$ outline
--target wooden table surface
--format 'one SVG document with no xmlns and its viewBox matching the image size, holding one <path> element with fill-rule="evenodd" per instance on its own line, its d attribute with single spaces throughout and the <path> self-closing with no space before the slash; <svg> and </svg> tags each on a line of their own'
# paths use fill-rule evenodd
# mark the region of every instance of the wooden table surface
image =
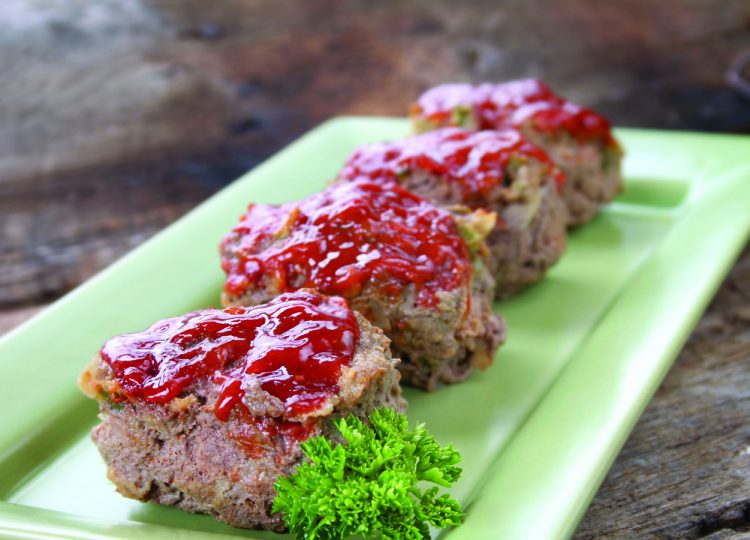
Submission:
<svg viewBox="0 0 750 540">
<path fill-rule="evenodd" d="M 543 78 L 564 95 L 605 112 L 617 125 L 750 133 L 750 97 L 726 83 L 728 70 L 750 51 L 750 3 L 746 0 L 629 0 L 611 3 L 593 0 L 474 2 L 464 7 L 449 1 L 320 1 L 316 2 L 233 0 L 211 3 L 200 0 L 4 0 L 0 7 L 4 27 L 0 50 L 3 78 L 0 99 L 0 333 L 17 325 L 314 125 L 336 114 L 402 115 L 409 100 L 431 84 L 454 80 L 500 80 L 530 76 Z M 750 251 L 744 252 L 629 439 L 580 526 L 575 538 L 750 538 L 750 474 Z"/>
</svg>

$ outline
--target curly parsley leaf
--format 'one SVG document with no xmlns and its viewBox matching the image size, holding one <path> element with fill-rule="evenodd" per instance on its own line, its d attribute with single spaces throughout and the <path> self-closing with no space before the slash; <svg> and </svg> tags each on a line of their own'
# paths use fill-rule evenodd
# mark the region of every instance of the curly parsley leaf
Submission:
<svg viewBox="0 0 750 540">
<path fill-rule="evenodd" d="M 355 535 L 393 539 L 422 540 L 430 538 L 429 525 L 441 528 L 460 525 L 464 514 L 457 501 L 446 494 L 439 495 L 439 487 L 450 487 L 460 476 L 460 454 L 450 445 L 442 448 L 421 424 L 410 432 L 405 416 L 385 407 L 371 412 L 368 426 L 353 415 L 337 421 L 336 426 L 346 443 L 334 446 L 325 437 L 314 437 L 302 443 L 301 448 L 309 459 L 290 476 L 279 478 L 275 486 L 278 494 L 273 503 L 273 512 L 282 512 L 287 526 L 296 537 L 307 540 L 330 540 L 345 539 Z M 420 489 L 419 482 L 428 482 L 437 485 L 425 490 Z"/>
</svg>

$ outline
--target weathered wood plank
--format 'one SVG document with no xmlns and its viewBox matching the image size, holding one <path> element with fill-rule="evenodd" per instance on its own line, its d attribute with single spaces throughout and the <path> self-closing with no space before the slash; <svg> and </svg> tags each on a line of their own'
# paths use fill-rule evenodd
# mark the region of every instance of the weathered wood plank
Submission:
<svg viewBox="0 0 750 540">
<path fill-rule="evenodd" d="M 240 0 L 209 4 L 201 0 L 140 0 L 124 3 L 113 0 L 8 0 L 0 4 L 0 14 L 7 22 L 0 51 L 4 82 L 0 94 L 0 278 L 0 306 L 22 305 L 59 296 L 223 185 L 320 121 L 341 113 L 403 114 L 409 100 L 428 85 L 448 80 L 501 79 L 526 76 L 542 76 L 567 95 L 607 112 L 617 124 L 750 132 L 750 103 L 724 84 L 724 72 L 738 52 L 750 46 L 750 4 L 741 0 L 600 2 L 595 0 L 555 2 L 529 1 L 471 3 L 458 10 L 453 2 L 299 2 L 286 0 L 270 3 Z"/>
<path fill-rule="evenodd" d="M 0 337 L 43 310 L 47 306 L 43 305 L 38 305 L 6 310 L 0 310 Z"/>
<path fill-rule="evenodd" d="M 578 530 L 575 540 L 634 538 L 685 539 L 707 538 L 746 538 L 750 528 L 750 342 L 750 249 L 748 249 L 729 275 L 621 452 Z"/>
<path fill-rule="evenodd" d="M 179 171 L 167 171 L 155 165 L 145 173 L 124 168 L 117 172 L 108 172 L 108 181 L 103 181 L 98 171 L 89 171 L 85 174 L 43 179 L 34 182 L 32 186 L 0 183 L 0 225 L 3 241 L 0 245 L 0 306 L 26 305 L 31 301 L 50 300 L 71 289 L 180 216 L 219 187 L 211 180 L 204 177 L 200 165 L 193 172 L 186 165 Z"/>
</svg>

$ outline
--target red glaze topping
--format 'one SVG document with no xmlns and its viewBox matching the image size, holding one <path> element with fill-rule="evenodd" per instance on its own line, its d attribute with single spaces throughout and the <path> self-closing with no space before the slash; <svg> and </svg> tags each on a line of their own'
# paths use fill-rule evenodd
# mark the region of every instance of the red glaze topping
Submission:
<svg viewBox="0 0 750 540">
<path fill-rule="evenodd" d="M 548 166 L 559 188 L 565 179 L 563 173 L 552 161 L 544 150 L 531 143 L 517 130 L 512 128 L 475 132 L 457 128 L 446 128 L 399 140 L 361 146 L 351 155 L 340 174 L 341 178 L 351 180 L 363 178 L 374 181 L 389 180 L 395 181 L 402 175 L 419 170 L 457 182 L 461 188 L 465 203 L 474 206 L 486 204 L 488 195 L 507 180 L 506 170 L 513 159 L 522 160 L 534 159 Z"/>
<path fill-rule="evenodd" d="M 485 83 L 480 85 L 460 84 L 439 85 L 425 92 L 418 101 L 413 112 L 440 125 L 450 125 L 454 123 L 453 118 L 454 110 L 458 107 L 467 107 L 473 110 L 478 123 L 478 129 L 495 129 L 508 126 L 522 128 L 531 123 L 536 130 L 550 135 L 561 131 L 569 133 L 580 140 L 603 140 L 607 145 L 615 144 L 608 120 L 593 111 L 565 100 L 553 92 L 542 81 L 527 79 L 498 84 Z"/>
<path fill-rule="evenodd" d="M 312 412 L 321 407 L 326 399 L 338 391 L 338 381 L 343 366 L 351 365 L 359 338 L 359 329 L 355 316 L 344 299 L 323 297 L 308 290 L 280 296 L 266 305 L 204 310 L 161 321 L 142 332 L 115 337 L 106 342 L 101 351 L 101 357 L 112 368 L 114 376 L 125 395 L 157 403 L 168 403 L 198 379 L 209 378 L 223 389 L 213 408 L 218 419 L 226 421 L 233 407 L 242 401 L 247 383 L 260 384 L 261 389 L 280 400 L 283 405 L 283 418 Z"/>
<path fill-rule="evenodd" d="M 289 451 L 289 441 L 293 444 L 307 439 L 315 433 L 316 422 L 301 423 L 285 421 L 279 418 L 263 417 L 256 417 L 249 413 L 244 407 L 235 408 L 239 422 L 230 425 L 229 432 L 229 437 L 236 441 L 249 457 L 256 459 L 266 456 L 273 456 L 277 461 L 284 456 L 285 452 L 273 452 L 283 445 L 283 449 Z"/>
<path fill-rule="evenodd" d="M 394 183 L 372 183 L 363 181 L 336 185 L 300 201 L 279 206 L 253 205 L 224 240 L 222 266 L 228 276 L 225 286 L 227 294 L 241 295 L 250 287 L 264 287 L 270 282 L 282 292 L 309 286 L 325 294 L 335 294 L 350 298 L 358 296 L 368 284 L 387 297 L 398 298 L 404 289 L 413 284 L 419 304 L 429 306 L 438 304 L 437 292 L 454 290 L 469 279 L 471 270 L 470 255 L 451 215 Z M 276 236 L 282 238 L 273 245 L 265 246 L 266 241 Z"/>
</svg>

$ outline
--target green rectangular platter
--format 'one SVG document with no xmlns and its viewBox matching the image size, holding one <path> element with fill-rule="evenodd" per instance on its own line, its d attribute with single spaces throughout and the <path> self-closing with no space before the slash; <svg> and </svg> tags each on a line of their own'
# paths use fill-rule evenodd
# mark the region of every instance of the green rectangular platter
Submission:
<svg viewBox="0 0 750 540">
<path fill-rule="evenodd" d="M 410 421 L 424 421 L 442 443 L 452 442 L 464 455 L 464 475 L 453 492 L 468 510 L 465 525 L 439 535 L 452 540 L 493 538 L 514 539 L 556 539 L 570 536 L 624 441 L 748 237 L 750 229 L 750 137 L 623 129 L 616 131 L 626 148 L 625 192 L 594 221 L 571 235 L 567 253 L 543 282 L 510 300 L 495 304 L 508 323 L 508 340 L 488 371 L 475 373 L 467 382 L 429 394 L 407 388 Z M 76 376 L 108 336 L 143 329 L 158 319 L 217 304 L 222 285 L 217 243 L 251 201 L 276 203 L 297 199 L 323 188 L 356 144 L 407 135 L 408 125 L 405 119 L 343 117 L 326 122 L 243 177 L 0 341 L 0 538 L 88 539 L 205 538 L 286 538 L 272 533 L 234 529 L 207 517 L 121 498 L 106 479 L 104 465 L 87 435 L 96 420 L 97 406 L 77 391 Z"/>
</svg>

